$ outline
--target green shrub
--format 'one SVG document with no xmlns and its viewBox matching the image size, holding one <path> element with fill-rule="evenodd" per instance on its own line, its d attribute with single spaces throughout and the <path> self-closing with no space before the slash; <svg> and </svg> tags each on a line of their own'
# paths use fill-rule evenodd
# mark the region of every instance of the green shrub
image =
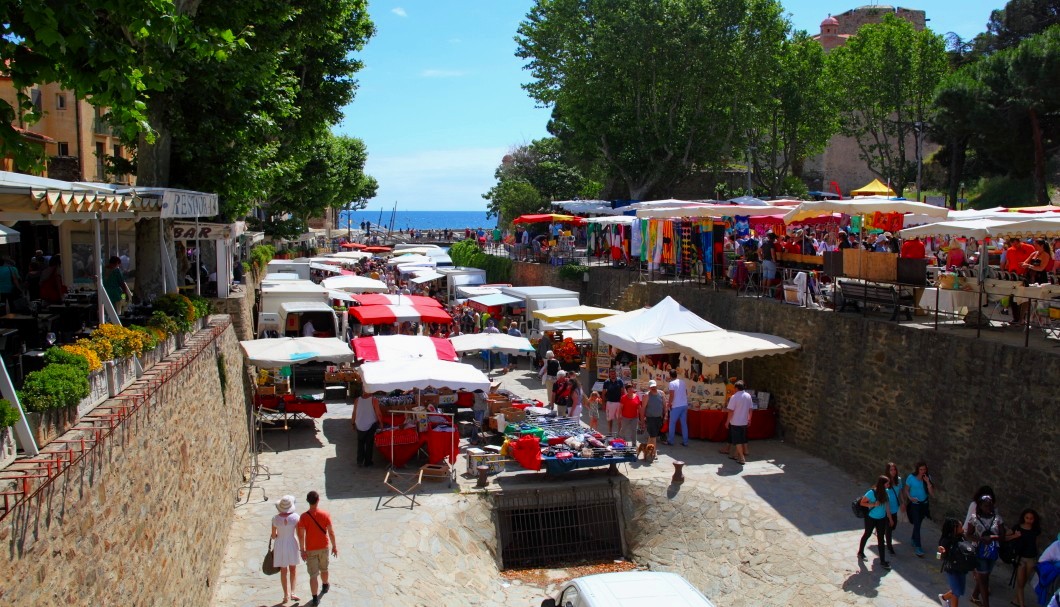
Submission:
<svg viewBox="0 0 1060 607">
<path fill-rule="evenodd" d="M 39 371 L 32 372 L 25 377 L 22 391 L 18 394 L 26 410 L 37 412 L 74 406 L 91 393 L 86 373 L 76 366 L 67 364 L 52 364 Z"/>
<path fill-rule="evenodd" d="M 276 256 L 276 250 L 272 245 L 264 244 L 260 244 L 252 248 L 249 253 L 250 264 L 258 273 L 264 273 L 267 264 Z"/>
<path fill-rule="evenodd" d="M 129 325 L 129 329 L 143 334 L 144 348 L 145 351 L 152 350 L 158 346 L 160 342 L 160 340 L 157 334 L 146 327 L 137 325 Z"/>
<path fill-rule="evenodd" d="M 582 282 L 584 273 L 589 271 L 589 267 L 584 265 L 580 265 L 572 263 L 568 263 L 558 268 L 558 274 L 561 278 Z"/>
<path fill-rule="evenodd" d="M 0 399 L 0 428 L 6 428 L 15 424 L 20 418 L 19 412 L 11 402 L 5 399 Z"/>
<path fill-rule="evenodd" d="M 453 244 L 449 249 L 448 253 L 455 266 L 478 267 L 471 265 L 472 259 L 476 256 L 482 254 L 482 250 L 473 239 L 466 239 Z"/>
<path fill-rule="evenodd" d="M 164 312 L 160 310 L 155 310 L 152 314 L 151 318 L 147 321 L 149 327 L 157 329 L 167 336 L 173 335 L 181 330 L 176 321 Z"/>
<path fill-rule="evenodd" d="M 196 308 L 188 297 L 178 293 L 161 295 L 153 303 L 153 307 L 155 312 L 161 311 L 172 319 L 176 324 L 179 331 L 187 332 L 191 331 L 193 327 L 192 323 L 196 318 Z"/>
<path fill-rule="evenodd" d="M 195 318 L 198 319 L 208 317 L 211 311 L 211 305 L 209 300 L 198 295 L 188 295 L 188 297 L 195 311 Z"/>
<path fill-rule="evenodd" d="M 80 369 L 83 373 L 87 374 L 91 368 L 87 358 L 78 354 L 65 350 L 58 346 L 53 346 L 45 352 L 44 360 L 47 365 L 71 365 Z"/>
</svg>

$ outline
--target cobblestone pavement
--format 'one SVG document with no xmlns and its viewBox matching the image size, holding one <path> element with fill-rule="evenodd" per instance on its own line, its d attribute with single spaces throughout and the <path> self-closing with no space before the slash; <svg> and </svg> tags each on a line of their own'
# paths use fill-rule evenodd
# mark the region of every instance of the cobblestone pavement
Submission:
<svg viewBox="0 0 1060 607">
<path fill-rule="evenodd" d="M 934 597 L 945 585 L 931 550 L 939 528 L 927 522 L 923 532 L 929 556 L 917 559 L 908 543 L 910 527 L 904 519 L 898 526 L 891 572 L 880 569 L 873 541 L 865 564 L 854 559 L 863 526 L 850 512 L 849 502 L 867 488 L 868 479 L 852 479 L 832 466 L 777 441 L 753 441 L 748 464 L 744 468 L 717 452 L 718 444 L 692 440 L 689 447 L 664 447 L 653 465 L 632 464 L 621 470 L 630 480 L 634 519 L 627 532 L 632 558 L 638 566 L 681 573 L 721 607 L 850 605 L 897 606 L 938 605 Z M 295 495 L 303 512 L 305 494 L 314 488 L 322 493 L 321 507 L 331 513 L 337 532 L 341 558 L 331 566 L 331 590 L 321 604 L 406 606 L 469 605 L 535 606 L 567 576 L 562 570 L 548 572 L 550 581 L 545 588 L 508 580 L 499 573 L 491 548 L 495 536 L 485 500 L 471 489 L 472 480 L 463 478 L 451 489 L 445 482 L 425 484 L 414 509 L 384 507 L 383 502 L 393 494 L 383 484 L 386 464 L 377 457 L 374 468 L 356 468 L 350 404 L 329 402 L 329 413 L 315 424 L 315 433 L 307 423 L 288 432 L 269 432 L 265 440 L 280 451 L 261 453 L 260 462 L 272 473 L 237 505 L 214 604 L 226 607 L 277 605 L 282 596 L 278 576 L 264 577 L 259 568 L 267 547 L 272 503 L 285 493 Z M 523 395 L 541 394 L 540 384 L 524 370 L 499 378 L 503 386 Z M 1008 569 L 999 565 L 994 585 L 997 604 L 1007 604 L 1011 592 L 1000 578 Z M 670 485 L 674 457 L 686 461 L 684 484 Z M 308 604 L 308 578 L 301 566 L 295 592 Z M 400 497 L 389 505 L 402 506 Z"/>
</svg>

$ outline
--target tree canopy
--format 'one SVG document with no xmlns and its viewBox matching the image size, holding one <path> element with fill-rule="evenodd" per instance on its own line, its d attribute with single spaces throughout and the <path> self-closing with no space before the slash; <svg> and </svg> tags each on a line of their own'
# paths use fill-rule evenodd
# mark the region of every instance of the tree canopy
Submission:
<svg viewBox="0 0 1060 607">
<path fill-rule="evenodd" d="M 856 140 L 862 158 L 871 171 L 890 184 L 899 196 L 915 172 L 916 139 L 926 128 L 935 86 L 948 70 L 944 38 L 928 30 L 917 31 L 911 23 L 889 14 L 882 23 L 864 25 L 845 45 L 834 50 L 828 56 L 829 77 L 841 88 L 837 97 L 839 103 L 841 132 Z"/>
<path fill-rule="evenodd" d="M 526 60 L 533 79 L 524 86 L 533 99 L 553 109 L 550 130 L 570 152 L 584 158 L 600 158 L 609 176 L 625 183 L 630 197 L 638 200 L 653 190 L 667 188 L 698 165 L 721 164 L 743 133 L 762 84 L 769 79 L 770 62 L 788 29 L 780 5 L 772 0 L 669 0 L 658 2 L 635 0 L 538 0 L 518 29 L 516 55 Z"/>
<path fill-rule="evenodd" d="M 506 224 L 519 215 L 549 210 L 549 201 L 577 198 L 594 198 L 600 195 L 601 184 L 584 176 L 582 171 L 566 160 L 561 144 L 557 139 L 549 137 L 536 140 L 527 145 L 515 147 L 506 155 L 495 172 L 497 183 L 482 197 L 488 200 L 487 217 L 497 216 L 502 224 Z"/>
</svg>

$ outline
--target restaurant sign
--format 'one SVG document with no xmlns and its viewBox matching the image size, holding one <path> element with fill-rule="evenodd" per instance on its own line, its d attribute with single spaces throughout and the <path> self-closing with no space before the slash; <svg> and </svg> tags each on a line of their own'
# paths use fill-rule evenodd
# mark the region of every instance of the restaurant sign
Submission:
<svg viewBox="0 0 1060 607">
<path fill-rule="evenodd" d="M 232 224 L 204 223 L 175 222 L 172 227 L 172 236 L 175 241 L 197 240 L 224 240 L 232 237 Z"/>
<path fill-rule="evenodd" d="M 172 190 L 166 190 L 163 196 L 161 211 L 161 218 L 182 218 L 211 217 L 219 214 L 218 194 L 188 191 Z"/>
</svg>

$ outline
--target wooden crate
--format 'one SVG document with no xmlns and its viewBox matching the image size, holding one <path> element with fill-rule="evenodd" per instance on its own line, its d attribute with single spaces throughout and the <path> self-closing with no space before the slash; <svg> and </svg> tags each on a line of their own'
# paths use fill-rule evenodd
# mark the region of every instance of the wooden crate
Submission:
<svg viewBox="0 0 1060 607">
<path fill-rule="evenodd" d="M 426 464 L 420 468 L 422 473 L 422 477 L 424 481 L 438 482 L 448 480 L 450 475 L 449 472 L 449 467 L 443 464 Z"/>
<path fill-rule="evenodd" d="M 257 393 L 260 395 L 276 395 L 276 390 L 274 386 L 259 386 L 257 389 Z"/>
<path fill-rule="evenodd" d="M 526 414 L 524 410 L 513 408 L 504 408 L 499 412 L 504 415 L 506 422 L 511 422 L 518 423 L 526 420 Z"/>
</svg>

